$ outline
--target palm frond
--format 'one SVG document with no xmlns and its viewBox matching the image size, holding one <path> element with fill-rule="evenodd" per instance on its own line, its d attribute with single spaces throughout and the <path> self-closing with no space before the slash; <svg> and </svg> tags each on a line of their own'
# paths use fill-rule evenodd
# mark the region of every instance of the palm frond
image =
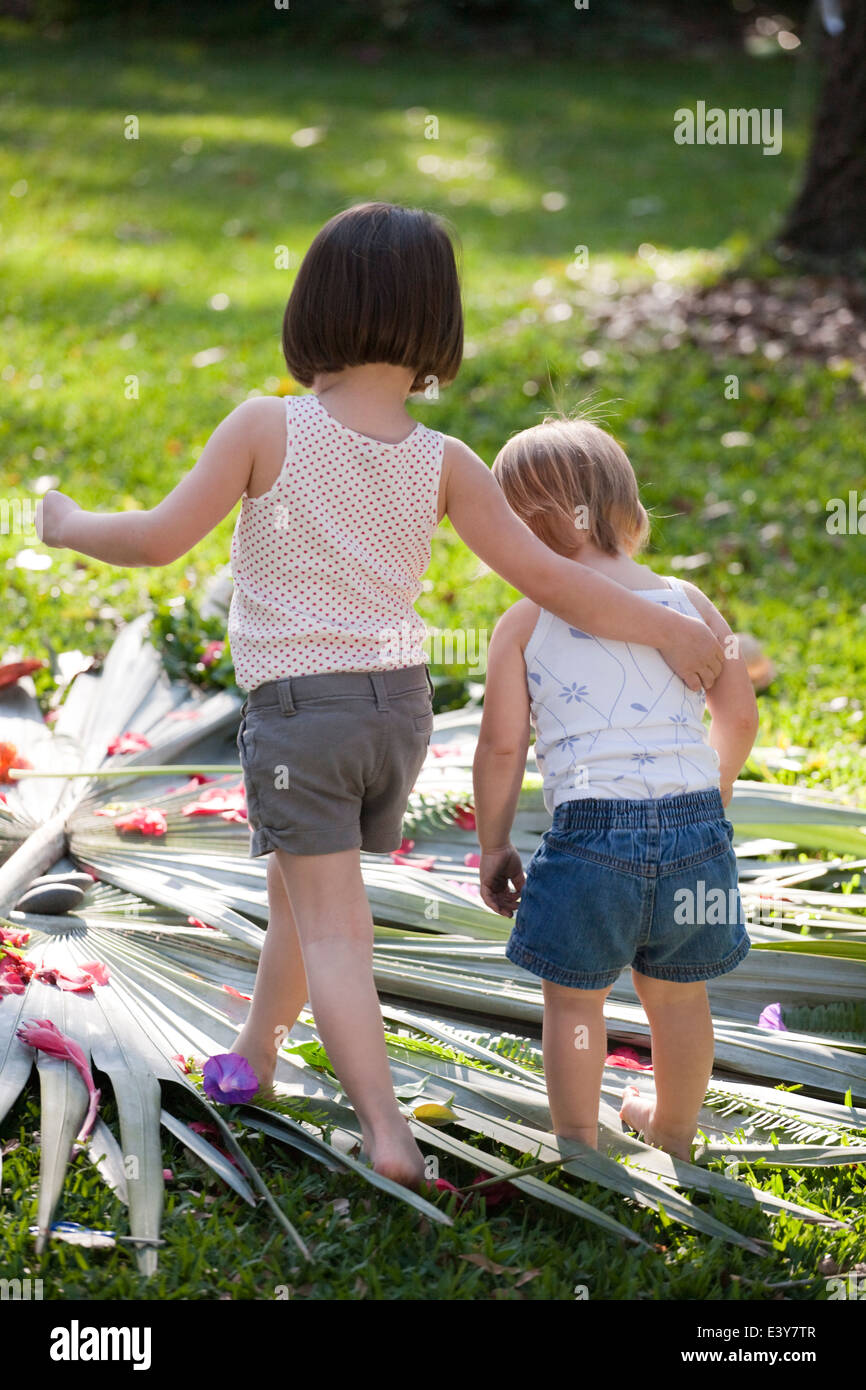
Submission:
<svg viewBox="0 0 866 1390">
<path fill-rule="evenodd" d="M 362 855 L 362 868 L 376 926 L 374 964 L 395 1088 L 417 1139 L 432 1153 L 508 1179 L 519 1191 L 633 1243 L 644 1244 L 629 1223 L 637 1205 L 758 1253 L 764 1247 L 709 1214 L 678 1189 L 718 1193 L 772 1216 L 783 1211 L 827 1224 L 827 1218 L 706 1166 L 718 1157 L 761 1166 L 820 1166 L 861 1160 L 866 1116 L 849 1102 L 866 1100 L 862 1002 L 866 977 L 866 903 L 853 870 L 866 864 L 864 813 L 824 797 L 764 784 L 738 783 L 729 815 L 736 826 L 744 902 L 754 910 L 753 951 L 737 971 L 709 985 L 716 1027 L 716 1068 L 700 1123 L 706 1141 L 687 1165 L 624 1135 L 616 1113 L 624 1079 L 647 1089 L 646 1074 L 605 1068 L 599 1150 L 563 1149 L 551 1132 L 538 1038 L 542 1014 L 541 984 L 504 957 L 510 924 L 481 905 L 477 870 L 463 863 L 476 841 L 456 815 L 472 801 L 471 765 L 481 712 L 471 708 L 437 716 L 430 756 L 414 790 L 404 827 L 417 846 L 408 863 Z M 11 740 L 42 775 L 13 781 L 0 804 L 0 923 L 31 933 L 26 955 L 40 965 L 68 971 L 98 959 L 110 969 L 110 984 L 73 996 L 35 979 L 0 1000 L 0 1121 L 28 1085 L 35 1058 L 15 1035 L 23 1019 L 48 1018 L 79 1044 L 117 1103 L 118 1136 L 100 1119 L 86 1142 L 103 1180 L 126 1202 L 139 1269 L 155 1271 L 163 1196 L 160 1126 L 180 1140 L 246 1203 L 262 1201 L 305 1259 L 310 1250 L 270 1194 L 230 1121 L 284 1142 L 299 1159 L 350 1173 L 441 1224 L 452 1220 L 435 1202 L 381 1178 L 358 1159 L 358 1123 L 333 1076 L 284 1048 L 279 1057 L 274 1099 L 227 1112 L 211 1104 L 175 1060 L 229 1051 L 245 1015 L 268 909 L 264 861 L 250 861 L 243 814 L 185 815 L 197 794 L 174 768 L 228 767 L 214 785 L 237 793 L 241 782 L 234 742 L 241 696 L 223 691 L 207 696 L 169 680 L 147 638 L 147 616 L 123 629 L 97 675 L 86 671 L 73 681 L 52 732 L 25 691 L 0 691 L 0 737 Z M 43 1115 L 37 1223 L 40 1249 L 48 1236 L 86 1104 L 85 1088 L 68 1064 L 38 1059 Z M 58 917 L 22 913 L 14 905 L 35 875 L 85 866 L 96 879 L 78 910 Z M 611 1038 L 640 1045 L 650 1040 L 647 1022 L 625 971 L 610 996 L 606 1017 Z M 529 763 L 512 838 L 527 858 L 549 825 L 535 768 Z M 158 807 L 166 821 L 162 836 L 129 835 L 113 824 L 119 810 Z M 584 1200 L 559 1181 L 560 1171 L 573 1181 L 600 1185 L 623 1200 L 622 1221 Z M 459 1134 L 425 1124 L 414 1112 L 420 1101 L 450 1105 Z M 179 1098 L 217 1127 L 219 1147 L 201 1136 L 177 1113 Z M 150 747 L 110 759 L 108 740 L 131 729 L 145 736 Z M 764 1007 L 779 1002 L 789 1031 L 769 1033 L 757 1025 Z M 292 1047 L 319 1041 L 305 1012 L 287 1040 Z M 836 857 L 792 862 L 790 851 Z M 804 1094 L 773 1089 L 778 1081 L 807 1088 Z"/>
</svg>

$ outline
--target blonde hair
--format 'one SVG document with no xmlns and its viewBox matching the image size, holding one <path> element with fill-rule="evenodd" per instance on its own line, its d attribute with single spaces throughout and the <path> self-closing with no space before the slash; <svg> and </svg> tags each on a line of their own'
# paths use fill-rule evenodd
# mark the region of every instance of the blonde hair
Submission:
<svg viewBox="0 0 866 1390">
<path fill-rule="evenodd" d="M 606 554 L 616 555 L 621 548 L 634 555 L 645 543 L 650 531 L 648 514 L 640 501 L 637 482 L 627 455 L 611 435 L 586 418 L 552 417 L 511 437 L 498 454 L 491 469 L 512 509 L 554 552 L 569 554 L 587 538 Z"/>
</svg>

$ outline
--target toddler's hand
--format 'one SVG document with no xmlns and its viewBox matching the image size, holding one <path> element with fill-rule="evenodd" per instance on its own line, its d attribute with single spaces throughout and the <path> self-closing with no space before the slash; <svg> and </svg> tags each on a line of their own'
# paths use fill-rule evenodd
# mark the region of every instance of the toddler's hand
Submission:
<svg viewBox="0 0 866 1390">
<path fill-rule="evenodd" d="M 517 907 L 525 880 L 521 858 L 516 849 L 510 844 L 493 851 L 482 851 L 480 869 L 481 896 L 484 903 L 498 913 L 510 918 Z"/>
<path fill-rule="evenodd" d="M 682 620 L 677 627 L 677 634 L 674 640 L 659 649 L 666 662 L 691 690 L 710 689 L 723 669 L 724 655 L 721 645 L 704 620 L 681 614 Z"/>
<path fill-rule="evenodd" d="M 720 791 L 723 807 L 727 808 L 733 796 L 733 783 L 725 783 L 723 782 L 720 787 Z"/>
<path fill-rule="evenodd" d="M 79 505 L 70 497 L 57 490 L 52 489 L 46 493 L 44 499 L 37 504 L 35 524 L 38 537 L 42 543 L 50 547 L 59 548 L 63 546 L 61 535 L 63 522 L 71 511 L 80 510 Z"/>
</svg>

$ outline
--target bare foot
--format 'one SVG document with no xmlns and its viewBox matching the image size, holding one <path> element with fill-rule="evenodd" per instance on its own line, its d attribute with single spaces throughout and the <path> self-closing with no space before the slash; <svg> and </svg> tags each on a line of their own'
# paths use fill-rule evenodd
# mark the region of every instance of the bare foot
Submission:
<svg viewBox="0 0 866 1390">
<path fill-rule="evenodd" d="M 689 1160 L 694 1133 L 664 1131 L 655 1124 L 655 1098 L 643 1098 L 635 1086 L 627 1085 L 624 1089 L 620 1117 L 632 1129 L 642 1137 L 645 1143 L 662 1149 L 674 1156 Z"/>
<path fill-rule="evenodd" d="M 239 1033 L 232 1050 L 234 1054 L 244 1057 L 253 1069 L 259 1082 L 260 1092 L 267 1094 L 271 1092 L 276 1065 L 276 1056 L 273 1048 L 263 1049 L 259 1046 L 247 1045 L 243 1037 L 243 1033 Z"/>
<path fill-rule="evenodd" d="M 423 1155 L 411 1135 L 408 1126 L 404 1126 L 405 1134 L 399 1132 L 383 1135 L 377 1140 L 365 1140 L 364 1149 L 375 1172 L 417 1192 L 425 1179 L 425 1164 Z"/>
</svg>

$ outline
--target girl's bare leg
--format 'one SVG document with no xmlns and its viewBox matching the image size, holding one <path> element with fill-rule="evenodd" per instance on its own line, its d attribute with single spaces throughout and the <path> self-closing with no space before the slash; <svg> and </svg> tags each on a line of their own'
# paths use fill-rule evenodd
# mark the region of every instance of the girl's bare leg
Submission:
<svg viewBox="0 0 866 1390">
<path fill-rule="evenodd" d="M 545 1077 L 553 1130 L 556 1135 L 579 1140 L 597 1148 L 599 1100 L 607 1043 L 603 1007 L 611 986 L 600 990 L 579 990 L 544 981 L 543 1055 Z"/>
<path fill-rule="evenodd" d="M 398 1107 L 388 1062 L 382 1020 L 372 969 L 373 923 L 361 873 L 358 849 L 313 856 L 303 856 L 274 851 L 292 907 L 303 957 L 311 1007 L 322 1042 L 360 1122 L 365 1147 L 376 1171 L 410 1187 L 417 1187 L 424 1179 L 424 1159 Z"/>
<path fill-rule="evenodd" d="M 625 1088 L 620 1115 L 632 1129 L 643 1134 L 645 1141 L 684 1159 L 689 1157 L 714 1060 L 714 1040 L 712 1022 L 705 982 L 681 983 L 651 978 L 632 971 L 634 985 L 646 1013 L 651 1029 L 655 1098 L 642 1098 L 634 1086 Z"/>
<path fill-rule="evenodd" d="M 253 997 L 247 1018 L 232 1049 L 250 1062 L 263 1088 L 269 1087 L 273 1080 L 278 1047 L 294 1024 L 308 996 L 303 957 L 292 908 L 275 854 L 270 853 L 267 864 L 269 918 L 260 957 Z"/>
</svg>

